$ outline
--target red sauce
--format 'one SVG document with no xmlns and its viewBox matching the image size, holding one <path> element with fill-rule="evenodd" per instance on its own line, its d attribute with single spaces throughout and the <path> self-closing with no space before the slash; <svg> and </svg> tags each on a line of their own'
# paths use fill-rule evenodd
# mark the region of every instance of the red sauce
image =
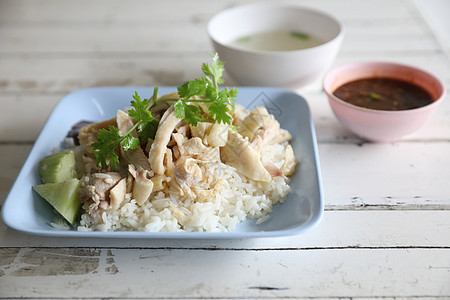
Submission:
<svg viewBox="0 0 450 300">
<path fill-rule="evenodd" d="M 347 102 L 357 106 L 378 110 L 386 110 L 391 111 L 412 109 L 428 105 L 434 101 L 429 92 L 418 86 L 405 81 L 387 78 L 368 78 L 350 82 L 343 85 L 336 89 L 333 94 L 337 97 Z"/>
</svg>

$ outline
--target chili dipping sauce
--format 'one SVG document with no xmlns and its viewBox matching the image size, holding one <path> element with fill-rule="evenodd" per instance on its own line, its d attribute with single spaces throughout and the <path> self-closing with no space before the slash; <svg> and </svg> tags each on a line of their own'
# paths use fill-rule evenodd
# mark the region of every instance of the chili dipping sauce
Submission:
<svg viewBox="0 0 450 300">
<path fill-rule="evenodd" d="M 418 86 L 408 82 L 400 80 L 388 78 L 367 78 L 350 82 L 343 85 L 336 89 L 333 94 L 340 99 L 357 106 L 377 110 L 386 110 L 391 111 L 412 109 L 428 105 L 434 101 L 430 93 Z"/>
</svg>

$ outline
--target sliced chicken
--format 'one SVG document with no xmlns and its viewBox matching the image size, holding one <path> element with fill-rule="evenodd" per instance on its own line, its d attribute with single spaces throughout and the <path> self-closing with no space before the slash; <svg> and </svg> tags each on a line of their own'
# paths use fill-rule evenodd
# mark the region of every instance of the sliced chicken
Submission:
<svg viewBox="0 0 450 300">
<path fill-rule="evenodd" d="M 282 172 L 274 163 L 270 162 L 264 162 L 263 164 L 266 169 L 272 177 L 283 176 L 283 174 Z"/>
<path fill-rule="evenodd" d="M 197 126 L 190 126 L 190 129 L 192 137 L 198 137 L 204 140 L 207 138 L 207 134 L 209 133 L 210 129 L 212 126 L 212 124 L 208 122 L 198 122 Z"/>
<path fill-rule="evenodd" d="M 184 154 L 186 155 L 193 156 L 197 156 L 207 151 L 207 147 L 203 145 L 202 141 L 199 137 L 195 137 L 190 139 L 183 143 L 182 147 L 184 148 Z"/>
<path fill-rule="evenodd" d="M 173 133 L 172 136 L 172 141 L 177 145 L 172 146 L 172 150 L 173 148 L 177 149 L 175 151 L 179 152 L 179 155 L 185 155 L 186 150 L 185 150 L 183 145 L 188 141 L 187 137 L 180 133 Z"/>
<path fill-rule="evenodd" d="M 291 145 L 287 145 L 285 152 L 285 155 L 284 162 L 280 170 L 285 176 L 290 176 L 294 173 L 296 166 L 298 162 L 295 156 L 294 155 L 293 149 Z"/>
<path fill-rule="evenodd" d="M 236 104 L 235 107 L 233 122 L 233 125 L 237 125 L 241 124 L 245 117 L 248 116 L 249 112 L 246 108 L 239 104 Z"/>
<path fill-rule="evenodd" d="M 272 178 L 268 171 L 264 167 L 261 161 L 261 157 L 260 153 L 250 146 L 247 140 L 231 129 L 228 129 L 228 138 L 227 143 L 221 150 L 221 157 L 222 161 L 237 169 L 239 172 L 253 180 L 258 181 L 269 182 Z"/>
<path fill-rule="evenodd" d="M 110 191 L 110 206 L 112 210 L 117 210 L 125 199 L 126 192 L 127 186 L 127 180 L 126 178 L 122 178 Z"/>
<path fill-rule="evenodd" d="M 270 142 L 273 143 L 282 143 L 288 141 L 290 141 L 292 138 L 292 136 L 288 130 L 281 128 L 280 129 L 279 134 Z"/>
<path fill-rule="evenodd" d="M 194 159 L 185 157 L 183 157 L 176 161 L 174 172 L 175 179 L 176 179 L 180 186 L 186 185 L 190 187 L 196 184 L 201 181 L 203 176 L 200 167 L 196 163 Z"/>
<path fill-rule="evenodd" d="M 228 127 L 230 127 L 226 124 L 220 123 L 214 123 L 211 128 L 210 132 L 207 136 L 207 141 L 210 146 L 215 147 L 221 147 L 225 146 L 228 138 Z"/>
<path fill-rule="evenodd" d="M 146 202 L 149 198 L 153 190 L 153 182 L 151 178 L 152 173 L 147 170 L 140 168 L 136 168 L 132 165 L 129 165 L 129 173 L 134 177 L 134 183 L 133 187 L 132 194 L 133 199 L 135 199 L 137 204 L 141 205 Z"/>
<path fill-rule="evenodd" d="M 85 176 L 82 180 L 82 186 L 79 190 L 80 201 L 84 203 L 89 203 L 89 209 L 95 210 L 100 209 L 106 210 L 110 208 L 110 191 L 122 178 L 120 174 L 115 172 L 109 172 L 107 173 L 96 173 L 89 175 Z"/>
<path fill-rule="evenodd" d="M 263 139 L 263 144 L 267 144 L 269 143 L 280 134 L 280 125 L 278 121 L 274 119 L 269 119 L 268 121 L 267 119 L 263 126 L 256 130 L 256 131 L 253 136 L 259 136 Z"/>
<path fill-rule="evenodd" d="M 175 166 L 173 160 L 173 152 L 168 148 L 167 147 L 165 155 L 164 162 L 166 166 L 165 174 L 164 175 L 171 179 L 168 182 L 169 186 L 173 187 L 176 191 L 177 190 L 180 196 L 184 196 L 185 194 L 184 190 L 181 188 L 176 180 L 171 180 L 175 178 Z M 157 175 L 155 176 L 159 176 L 161 175 Z"/>
<path fill-rule="evenodd" d="M 206 149 L 199 154 L 196 158 L 200 161 L 204 163 L 212 163 L 219 162 L 220 160 L 220 148 L 218 147 L 210 148 L 212 147 L 207 147 Z"/>
<path fill-rule="evenodd" d="M 164 183 L 167 180 L 165 176 L 163 175 L 155 175 L 157 176 L 153 176 L 151 179 L 153 183 L 153 191 L 160 191 L 164 189 L 163 181 Z"/>
<path fill-rule="evenodd" d="M 258 106 L 253 109 L 242 121 L 239 125 L 238 132 L 244 137 L 248 137 L 251 141 L 257 130 L 262 127 L 270 120 L 274 120 L 273 116 L 269 114 L 266 108 L 262 106 Z"/>
<path fill-rule="evenodd" d="M 149 158 L 148 160 L 152 169 L 154 173 L 159 175 L 164 174 L 165 169 L 164 162 L 164 157 L 166 152 L 167 146 L 170 140 L 172 133 L 181 120 L 176 117 L 173 105 L 166 110 L 160 121 L 158 129 L 156 135 L 149 152 Z"/>
<path fill-rule="evenodd" d="M 150 164 L 147 157 L 141 147 L 137 145 L 136 149 L 131 149 L 126 151 L 120 146 L 121 155 L 126 161 L 121 163 L 126 165 L 131 164 L 138 166 L 146 170 L 150 170 L 151 168 Z M 134 123 L 130 116 L 125 112 L 119 109 L 116 116 L 117 125 L 118 129 L 120 135 L 124 135 L 130 131 L 134 125 Z M 137 137 L 137 134 L 134 130 L 131 134 L 132 136 Z"/>
</svg>

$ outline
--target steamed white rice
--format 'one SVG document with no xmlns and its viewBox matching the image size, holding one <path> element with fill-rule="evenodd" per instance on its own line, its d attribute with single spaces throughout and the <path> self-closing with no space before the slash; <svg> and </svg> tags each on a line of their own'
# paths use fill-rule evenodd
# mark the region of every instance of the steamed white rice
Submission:
<svg viewBox="0 0 450 300">
<path fill-rule="evenodd" d="M 290 191 L 287 177 L 283 176 L 274 177 L 272 181 L 267 183 L 254 181 L 237 172 L 235 168 L 220 162 L 203 166 L 207 172 L 211 172 L 220 183 L 220 189 L 206 200 L 192 199 L 188 197 L 181 197 L 177 191 L 165 190 L 153 193 L 150 200 L 139 206 L 129 193 L 127 200 L 118 210 L 103 211 L 99 210 L 97 214 L 83 213 L 78 229 L 80 231 L 136 231 L 159 232 L 178 232 L 182 231 L 193 232 L 205 231 L 214 232 L 232 231 L 238 224 L 248 218 L 257 219 L 257 224 L 266 221 L 274 205 L 284 200 Z M 265 148 L 262 154 L 262 159 L 270 162 L 279 167 L 283 164 L 286 143 L 271 145 Z"/>
</svg>

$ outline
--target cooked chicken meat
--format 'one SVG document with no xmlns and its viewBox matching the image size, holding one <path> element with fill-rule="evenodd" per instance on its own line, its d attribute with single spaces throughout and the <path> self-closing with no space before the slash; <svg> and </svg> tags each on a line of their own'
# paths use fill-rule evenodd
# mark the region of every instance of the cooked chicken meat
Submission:
<svg viewBox="0 0 450 300">
<path fill-rule="evenodd" d="M 142 168 L 146 170 L 150 170 L 151 168 L 148 159 L 146 155 L 140 146 L 137 146 L 136 149 L 132 149 L 125 151 L 120 147 L 121 155 L 125 160 L 126 165 L 131 164 Z M 130 116 L 125 112 L 121 110 L 118 110 L 116 118 L 118 130 L 120 135 L 126 134 L 133 127 L 134 123 Z M 131 134 L 135 137 L 137 137 L 137 133 L 135 131 Z"/>
<path fill-rule="evenodd" d="M 147 201 L 152 193 L 154 183 L 151 179 L 153 172 L 143 169 L 139 167 L 137 169 L 134 165 L 129 165 L 129 172 L 134 179 L 133 190 L 132 188 L 133 197 L 139 205 L 140 205 Z"/>
<path fill-rule="evenodd" d="M 149 152 L 149 156 L 148 160 L 152 169 L 154 173 L 159 175 L 164 174 L 165 169 L 164 162 L 163 162 L 167 147 L 175 127 L 182 121 L 176 117 L 173 106 L 170 106 L 166 111 L 162 117 L 160 121 L 158 129 L 156 135 Z"/>
<path fill-rule="evenodd" d="M 89 203 L 89 209 L 92 210 L 101 209 L 106 210 L 112 208 L 111 204 L 110 191 L 122 178 L 121 174 L 114 172 L 109 172 L 105 173 L 96 173 L 84 176 L 81 181 L 82 187 L 79 191 L 80 202 Z M 117 197 L 113 206 L 115 207 L 118 201 L 122 198 L 116 194 Z"/>
<path fill-rule="evenodd" d="M 292 138 L 287 130 L 281 129 L 280 125 L 265 107 L 257 107 L 250 112 L 237 104 L 232 124 L 237 128 L 224 124 L 205 122 L 199 122 L 197 126 L 191 126 L 176 117 L 173 104 L 164 101 L 152 108 L 152 113 L 160 121 L 155 137 L 134 150 L 120 150 L 121 164 L 118 172 L 102 172 L 91 166 L 84 178 L 80 194 L 82 201 L 92 210 L 116 210 L 132 199 L 139 205 L 150 202 L 157 193 L 176 193 L 178 197 L 204 202 L 221 191 L 224 185 L 220 170 L 225 164 L 234 168 L 241 174 L 254 181 L 269 182 L 275 177 L 293 175 L 297 162 L 292 147 L 286 142 Z M 99 130 L 110 125 L 117 127 L 120 135 L 125 134 L 131 130 L 135 122 L 126 111 L 118 110 L 116 118 L 102 122 L 90 124 L 81 129 L 79 137 L 85 160 L 93 159 L 91 144 Z M 275 164 L 263 157 L 265 149 L 275 145 L 281 152 L 281 163 Z M 171 94 L 165 99 L 175 99 L 179 97 L 175 94 Z M 177 214 L 186 215 L 180 209 Z M 207 108 L 199 106 L 203 111 Z M 134 131 L 133 136 L 138 137 Z"/>
<path fill-rule="evenodd" d="M 242 136 L 230 129 L 228 131 L 228 137 L 227 144 L 222 149 L 221 154 L 221 158 L 223 162 L 235 168 L 244 175 L 253 180 L 267 182 L 271 181 L 271 177 L 268 171 L 264 167 L 261 161 L 261 154 L 252 147 Z"/>
</svg>

